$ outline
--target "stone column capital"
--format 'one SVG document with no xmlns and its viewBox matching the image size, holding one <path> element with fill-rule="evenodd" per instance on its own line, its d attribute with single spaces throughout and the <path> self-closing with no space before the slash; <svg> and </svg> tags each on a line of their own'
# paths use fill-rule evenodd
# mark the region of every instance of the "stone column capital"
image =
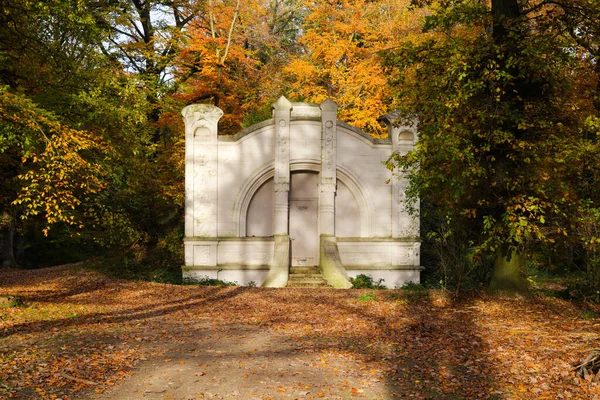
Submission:
<svg viewBox="0 0 600 400">
<path fill-rule="evenodd" d="M 186 136 L 186 140 L 216 141 L 218 133 L 218 122 L 223 115 L 223 111 L 219 108 L 215 106 L 207 104 L 193 104 L 184 108 L 181 113 L 184 119 Z"/>
</svg>

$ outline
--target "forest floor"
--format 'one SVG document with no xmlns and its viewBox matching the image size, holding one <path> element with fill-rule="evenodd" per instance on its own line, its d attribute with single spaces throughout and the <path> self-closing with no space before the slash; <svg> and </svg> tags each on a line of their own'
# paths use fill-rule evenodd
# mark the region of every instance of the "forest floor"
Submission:
<svg viewBox="0 0 600 400">
<path fill-rule="evenodd" d="M 597 313 L 563 300 L 538 295 L 518 300 L 480 295 L 454 301 L 439 291 L 405 290 L 266 289 L 262 288 L 184 286 L 117 280 L 75 265 L 33 270 L 0 270 L 0 296 L 21 296 L 27 308 L 0 308 L 0 398 L 34 399 L 344 399 L 349 398 L 386 399 L 412 397 L 426 399 L 600 399 L 600 384 L 577 378 L 572 368 L 590 349 L 600 347 L 600 323 Z"/>
</svg>

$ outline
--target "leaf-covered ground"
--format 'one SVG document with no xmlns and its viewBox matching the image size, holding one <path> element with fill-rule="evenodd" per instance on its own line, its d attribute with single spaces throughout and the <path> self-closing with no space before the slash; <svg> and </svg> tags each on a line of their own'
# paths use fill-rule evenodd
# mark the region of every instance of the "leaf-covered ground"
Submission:
<svg viewBox="0 0 600 400">
<path fill-rule="evenodd" d="M 550 298 L 510 299 L 479 297 L 452 302 L 438 292 L 311 289 L 279 289 L 181 286 L 117 280 L 73 265 L 36 270 L 0 270 L 0 296 L 21 295 L 28 308 L 0 308 L 0 398 L 87 399 L 152 399 L 247 398 L 264 399 L 357 398 L 380 399 L 412 397 L 416 398 L 575 399 L 600 399 L 600 385 L 575 377 L 572 365 L 583 359 L 589 349 L 600 347 L 600 321 L 567 302 Z"/>
</svg>

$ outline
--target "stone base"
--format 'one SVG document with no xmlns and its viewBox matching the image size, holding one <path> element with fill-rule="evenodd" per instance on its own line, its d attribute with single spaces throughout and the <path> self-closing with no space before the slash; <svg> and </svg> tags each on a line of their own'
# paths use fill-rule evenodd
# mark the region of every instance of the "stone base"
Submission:
<svg viewBox="0 0 600 400">
<path fill-rule="evenodd" d="M 320 269 L 323 276 L 332 287 L 340 289 L 347 289 L 352 287 L 345 269 L 341 261 L 337 245 L 335 241 L 335 237 L 326 235 L 321 235 L 320 258 Z"/>
<path fill-rule="evenodd" d="M 385 280 L 382 283 L 385 287 L 390 289 L 399 288 L 408 283 L 420 283 L 420 273 L 423 267 L 416 267 L 412 269 L 388 270 L 347 270 L 348 276 L 354 278 L 361 274 L 367 275 L 372 277 L 375 283 L 381 279 Z"/>
<path fill-rule="evenodd" d="M 197 269 L 189 270 L 183 269 L 183 280 L 198 281 L 204 278 L 217 279 L 227 282 L 234 282 L 239 286 L 247 286 L 253 281 L 258 287 L 264 284 L 268 274 L 268 270 L 247 269 L 241 270 L 243 269 L 211 270 L 205 270 Z"/>
</svg>

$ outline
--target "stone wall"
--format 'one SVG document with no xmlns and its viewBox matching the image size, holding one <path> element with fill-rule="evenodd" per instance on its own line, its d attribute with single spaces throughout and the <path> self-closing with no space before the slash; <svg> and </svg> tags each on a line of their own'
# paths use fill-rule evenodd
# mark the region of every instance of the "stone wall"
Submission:
<svg viewBox="0 0 600 400">
<path fill-rule="evenodd" d="M 281 265 L 281 257 L 277 258 L 278 268 L 273 267 L 276 253 L 287 249 L 275 247 L 275 236 L 280 237 L 278 246 L 289 246 L 289 259 L 302 260 L 319 265 L 320 250 L 316 248 L 306 257 L 302 252 L 312 245 L 319 247 L 319 237 L 331 237 L 334 241 L 341 261 L 349 277 L 365 272 L 377 279 L 385 276 L 385 283 L 394 288 L 407 281 L 418 281 L 420 268 L 418 232 L 418 218 L 407 212 L 404 193 L 408 181 L 400 174 L 391 172 L 382 164 L 393 151 L 406 152 L 414 146 L 417 138 L 416 127 L 394 125 L 395 115 L 387 116 L 390 138 L 378 140 L 336 119 L 337 105 L 329 99 L 320 105 L 291 103 L 282 97 L 273 106 L 273 118 L 246 129 L 234 136 L 218 136 L 217 123 L 222 114 L 218 108 L 207 105 L 191 105 L 182 111 L 186 125 L 186 216 L 184 277 L 197 280 L 203 276 L 235 281 L 243 285 L 253 281 L 259 285 L 265 282 L 287 282 L 287 277 L 274 275 L 286 274 L 289 266 Z M 298 198 L 298 189 L 294 198 L 293 174 L 309 174 L 314 181 Z M 311 237 L 298 234 L 298 223 L 305 224 L 300 233 L 309 232 Z M 296 201 L 295 207 L 290 208 L 290 201 Z"/>
</svg>

